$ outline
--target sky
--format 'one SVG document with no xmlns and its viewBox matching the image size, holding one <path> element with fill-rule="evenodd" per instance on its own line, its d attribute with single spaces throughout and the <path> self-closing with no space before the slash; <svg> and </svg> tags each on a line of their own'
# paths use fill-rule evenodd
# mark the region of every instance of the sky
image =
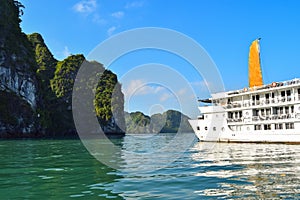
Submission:
<svg viewBox="0 0 300 200">
<path fill-rule="evenodd" d="M 170 29 L 181 33 L 191 38 L 203 47 L 215 64 L 223 81 L 226 91 L 244 88 L 248 86 L 248 53 L 251 42 L 257 38 L 262 38 L 260 44 L 262 69 L 264 82 L 282 81 L 300 77 L 299 69 L 300 65 L 300 0 L 246 0 L 242 1 L 238 0 L 144 0 L 55 0 L 48 1 L 34 0 L 21 0 L 25 7 L 21 25 L 22 29 L 25 33 L 41 33 L 47 45 L 56 58 L 61 60 L 72 54 L 82 53 L 87 57 L 99 44 L 125 31 L 138 28 L 149 27 L 157 27 Z M 192 65 L 182 58 L 171 53 L 158 50 L 145 49 L 140 51 L 131 52 L 121 57 L 109 66 L 105 66 L 117 74 L 125 94 L 125 108 L 129 111 L 142 111 L 148 115 L 170 109 L 179 110 L 193 118 L 199 114 L 196 99 L 209 97 L 208 85 L 214 83 L 208 83 Z M 161 82 L 156 78 L 161 76 Z M 149 63 L 156 63 L 150 67 Z"/>
</svg>

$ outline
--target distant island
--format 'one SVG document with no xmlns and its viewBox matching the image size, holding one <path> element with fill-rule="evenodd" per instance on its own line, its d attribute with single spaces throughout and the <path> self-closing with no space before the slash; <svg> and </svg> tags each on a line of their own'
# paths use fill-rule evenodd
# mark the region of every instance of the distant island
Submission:
<svg viewBox="0 0 300 200">
<path fill-rule="evenodd" d="M 155 114 L 150 117 L 140 112 L 125 113 L 125 119 L 126 129 L 127 133 L 132 133 L 136 134 L 143 133 L 166 133 L 189 132 L 193 132 L 193 131 L 188 121 L 190 118 L 178 111 L 173 110 L 169 110 L 161 114 Z"/>
<path fill-rule="evenodd" d="M 132 133 L 143 132 L 148 133 L 157 131 L 160 132 L 177 132 L 179 127 L 178 123 L 183 122 L 182 131 L 191 131 L 191 128 L 187 122 L 187 117 L 176 111 L 168 111 L 165 113 L 151 116 L 151 118 L 141 113 L 124 113 L 124 96 L 121 90 L 121 86 L 117 79 L 117 75 L 109 70 L 104 69 L 101 63 L 86 61 L 83 54 L 72 55 L 61 61 L 55 59 L 45 43 L 42 36 L 37 33 L 27 35 L 23 33 L 20 27 L 21 17 L 24 7 L 21 3 L 15 0 L 0 0 L 0 100 L 0 138 L 33 137 L 56 137 L 75 136 L 77 135 L 72 116 L 72 90 L 76 75 L 80 67 L 83 62 L 95 67 L 101 68 L 103 71 L 97 85 L 94 103 L 95 113 L 102 128 L 106 134 L 117 134 L 125 135 L 125 130 Z M 112 99 L 112 93 L 115 87 L 118 95 L 117 99 L 113 101 L 113 106 L 111 105 Z M 117 110 L 118 116 L 112 116 L 112 107 Z M 118 118 L 120 127 L 115 123 L 116 119 L 114 117 Z M 165 119 L 166 125 L 161 125 L 162 119 Z M 151 127 L 147 126 L 152 120 Z M 130 116 L 133 121 L 128 121 Z M 140 127 L 147 127 L 144 129 Z"/>
</svg>

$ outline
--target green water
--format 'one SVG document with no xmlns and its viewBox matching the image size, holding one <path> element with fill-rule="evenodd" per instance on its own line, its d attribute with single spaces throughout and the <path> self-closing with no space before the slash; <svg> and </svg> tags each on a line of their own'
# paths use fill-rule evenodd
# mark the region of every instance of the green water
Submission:
<svg viewBox="0 0 300 200">
<path fill-rule="evenodd" d="M 175 152 L 159 152 L 155 159 L 148 163 L 143 157 L 127 156 L 125 152 L 121 156 L 123 160 L 121 168 L 116 170 L 106 166 L 91 156 L 79 140 L 11 140 L 9 141 L 0 141 L 1 160 L 0 165 L 0 199 L 109 199 L 231 199 L 235 198 L 252 199 L 300 199 L 300 145 L 260 144 L 210 144 L 208 148 L 202 148 L 209 144 L 195 142 L 175 161 L 168 164 L 164 163 L 165 155 Z M 165 144 L 173 138 L 167 135 L 156 135 L 138 139 L 134 136 L 127 136 L 122 139 L 114 139 L 114 143 L 118 145 L 124 150 L 141 149 L 145 152 L 157 148 L 156 143 Z M 156 170 L 140 173 L 136 171 L 130 172 L 121 169 L 138 169 L 136 165 L 165 165 Z"/>
</svg>

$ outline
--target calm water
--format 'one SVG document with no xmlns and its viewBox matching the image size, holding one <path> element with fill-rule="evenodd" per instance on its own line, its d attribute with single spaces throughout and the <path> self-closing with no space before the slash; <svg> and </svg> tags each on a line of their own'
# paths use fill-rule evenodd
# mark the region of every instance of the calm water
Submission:
<svg viewBox="0 0 300 200">
<path fill-rule="evenodd" d="M 300 199 L 300 145 L 262 144 L 216 144 L 200 143 L 195 140 L 189 148 L 176 161 L 166 164 L 164 154 L 175 154 L 174 150 L 167 152 L 159 152 L 155 158 L 151 157 L 152 162 L 134 154 L 128 155 L 124 154 L 113 156 L 111 162 L 114 162 L 114 158 L 121 157 L 122 161 L 120 170 L 116 170 L 102 164 L 91 156 L 79 140 L 19 140 L 17 141 L 0 141 L 1 162 L 0 175 L 0 199 L 39 199 L 43 198 L 60 199 L 107 199 L 231 199 L 235 198 L 252 199 Z M 169 135 L 160 135 L 139 137 L 129 136 L 122 139 L 116 139 L 112 141 L 124 150 L 136 151 L 140 150 L 141 155 L 154 151 L 158 144 L 162 146 L 169 144 L 173 137 Z M 142 166 L 141 161 L 146 166 L 156 165 L 159 170 L 139 172 L 135 170 L 131 172 L 121 169 L 139 169 L 137 165 Z M 188 134 L 187 139 L 191 139 L 194 135 Z"/>
</svg>

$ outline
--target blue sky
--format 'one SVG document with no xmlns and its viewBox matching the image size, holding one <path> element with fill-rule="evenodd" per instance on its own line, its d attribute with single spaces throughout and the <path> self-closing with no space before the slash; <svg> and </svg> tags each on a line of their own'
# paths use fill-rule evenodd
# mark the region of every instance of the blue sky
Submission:
<svg viewBox="0 0 300 200">
<path fill-rule="evenodd" d="M 179 0 L 123 0 L 53 0 L 49 1 L 31 0 L 20 0 L 25 6 L 25 13 L 22 18 L 22 28 L 25 33 L 40 32 L 49 48 L 57 59 L 62 59 L 71 54 L 82 53 L 87 56 L 97 45 L 115 34 L 134 28 L 149 27 L 159 27 L 172 29 L 180 32 L 192 38 L 204 47 L 216 64 L 222 77 L 226 90 L 239 89 L 248 85 L 247 69 L 248 65 L 248 52 L 250 43 L 256 38 L 261 37 L 261 52 L 263 79 L 267 83 L 300 77 L 299 69 L 300 65 L 300 16 L 299 12 L 300 6 L 300 1 L 294 0 L 269 1 L 247 0 L 243 1 L 235 0 L 191 0 L 187 1 Z M 202 79 L 188 63 L 178 57 L 157 51 L 142 51 L 128 56 L 117 61 L 110 69 L 118 74 L 120 79 L 129 71 L 139 65 L 155 62 L 165 64 L 182 74 L 194 89 L 195 96 L 204 97 L 208 96 L 208 92 Z M 164 109 L 181 109 L 178 103 L 172 103 L 173 97 L 181 94 L 188 103 L 190 97 L 184 92 L 184 88 L 177 87 L 177 91 L 166 92 L 169 88 L 161 88 L 156 84 L 148 84 L 136 91 L 136 95 L 131 98 L 128 109 L 130 111 L 140 110 L 148 114 Z M 123 91 L 128 92 L 131 88 L 147 83 L 146 78 L 137 78 L 124 84 Z M 190 107 L 182 111 L 192 117 L 199 114 L 193 102 Z"/>
</svg>

